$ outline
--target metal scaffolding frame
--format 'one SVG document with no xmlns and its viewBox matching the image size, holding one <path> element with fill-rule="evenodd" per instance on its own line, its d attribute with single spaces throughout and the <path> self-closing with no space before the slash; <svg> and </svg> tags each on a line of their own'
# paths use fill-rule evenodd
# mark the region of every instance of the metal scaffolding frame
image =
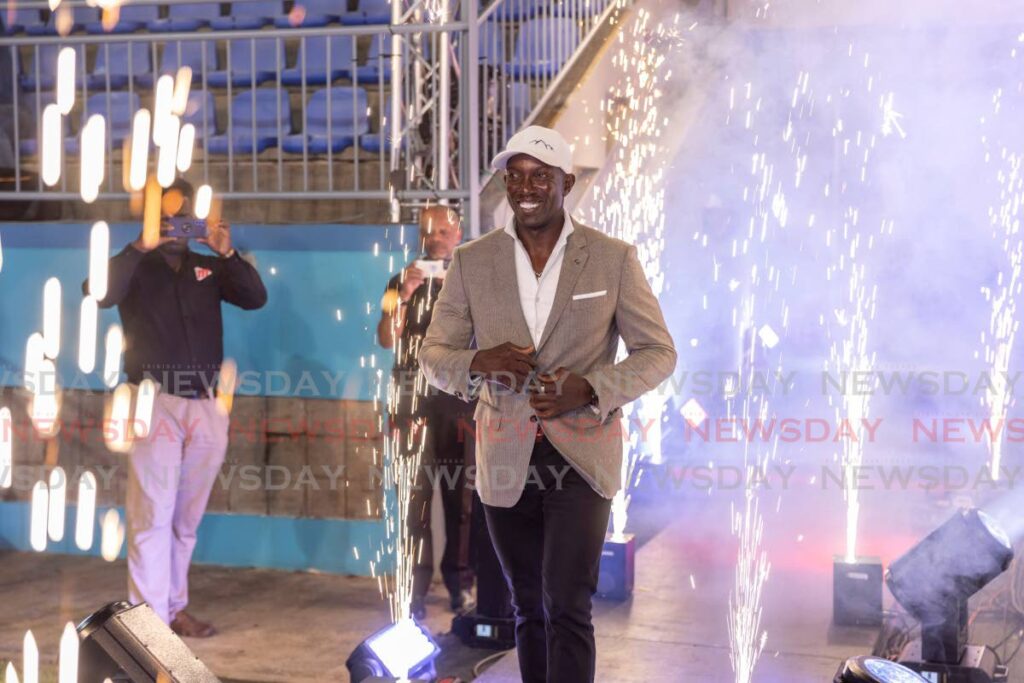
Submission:
<svg viewBox="0 0 1024 683">
<path fill-rule="evenodd" d="M 391 0 L 391 25 L 335 25 L 322 27 L 163 33 L 75 34 L 68 36 L 0 36 L 0 50 L 11 50 L 14 109 L 27 105 L 38 122 L 46 94 L 40 72 L 40 50 L 52 45 L 82 46 L 77 72 L 77 116 L 90 94 L 106 93 L 106 174 L 98 199 L 123 200 L 130 195 L 120 187 L 121 172 L 115 167 L 119 146 L 111 141 L 111 82 L 109 70 L 103 83 L 87 70 L 87 51 L 105 53 L 108 65 L 112 45 L 127 45 L 127 93 L 147 92 L 141 106 L 149 106 L 148 89 L 138 83 L 147 68 L 152 82 L 160 72 L 157 48 L 177 49 L 180 61 L 184 45 L 201 41 L 202 60 L 193 82 L 226 101 L 226 126 L 217 129 L 216 112 L 205 111 L 197 126 L 194 168 L 206 183 L 211 177 L 211 165 L 225 166 L 226 181 L 214 191 L 226 200 L 277 199 L 288 200 L 363 199 L 389 202 L 392 221 L 406 218 L 419 207 L 432 202 L 461 204 L 470 237 L 480 235 L 479 195 L 490 173 L 486 162 L 515 131 L 532 119 L 565 65 L 577 56 L 615 0 L 497 0 L 482 8 L 477 0 Z M 357 134 L 348 155 L 332 150 L 332 89 L 346 88 L 330 77 L 318 88 L 326 90 L 326 154 L 315 155 L 308 149 L 307 136 L 309 93 L 307 47 L 314 39 L 326 43 L 325 71 L 332 73 L 331 41 L 349 35 L 353 118 L 357 113 L 356 83 L 381 93 L 376 131 Z M 276 88 L 275 103 L 283 97 L 297 113 L 301 154 L 283 152 L 281 142 L 291 124 L 278 113 L 276 142 L 267 151 L 258 151 L 254 126 L 248 145 L 236 145 L 233 127 L 238 106 L 249 109 L 250 122 L 256 119 L 258 93 Z M 22 154 L 18 115 L 14 119 L 15 184 L 13 190 L 0 191 L 0 200 L 74 200 L 79 197 L 68 185 L 68 142 L 73 136 L 66 127 L 60 185 L 51 189 L 23 178 L 22 169 L 34 170 L 28 154 Z M 257 53 L 271 42 L 276 52 L 272 79 L 235 79 L 231 57 L 248 59 L 248 75 L 256 73 Z M 357 78 L 357 40 L 375 36 L 381 43 L 372 84 Z M 287 86 L 282 83 L 286 46 L 296 51 L 301 83 Z M 212 88 L 207 78 L 218 64 L 208 64 L 207 49 L 227 69 L 226 87 Z M 353 183 L 344 187 L 335 182 L 335 163 L 353 163 Z M 360 182 L 360 164 L 379 163 L 378 184 Z M 134 44 L 145 43 L 149 66 L 133 69 Z M 381 136 L 377 154 L 360 150 L 360 137 Z M 226 153 L 210 154 L 210 138 L 227 134 Z M 537 31 L 537 26 L 558 28 L 522 44 L 521 31 Z M 22 74 L 22 56 L 33 56 L 34 73 Z M 179 4 L 188 0 L 132 0 L 138 4 Z M 326 163 L 326 173 L 319 174 L 312 165 Z M 248 49 L 238 49 L 237 41 L 249 41 Z M 30 0 L 25 7 L 47 6 Z M 35 82 L 31 90 L 17 84 Z M 65 5 L 84 4 L 65 0 Z"/>
</svg>

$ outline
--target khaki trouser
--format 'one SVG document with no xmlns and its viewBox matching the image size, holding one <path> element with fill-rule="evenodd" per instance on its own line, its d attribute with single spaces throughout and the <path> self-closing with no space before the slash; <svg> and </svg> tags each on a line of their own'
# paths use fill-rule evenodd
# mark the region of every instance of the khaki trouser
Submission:
<svg viewBox="0 0 1024 683">
<path fill-rule="evenodd" d="M 196 539 L 196 532 L 206 508 L 210 493 L 224 460 L 228 443 L 229 417 L 219 410 L 214 399 L 187 399 L 161 393 L 156 396 L 149 436 L 137 441 L 130 457 L 126 507 L 128 545 L 129 597 L 132 603 L 146 602 L 168 624 L 188 603 L 188 571 Z"/>
</svg>

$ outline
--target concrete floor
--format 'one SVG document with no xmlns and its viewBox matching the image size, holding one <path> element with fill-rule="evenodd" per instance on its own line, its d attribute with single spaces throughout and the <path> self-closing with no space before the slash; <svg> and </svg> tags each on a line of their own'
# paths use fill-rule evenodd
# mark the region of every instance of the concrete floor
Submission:
<svg viewBox="0 0 1024 683">
<path fill-rule="evenodd" d="M 662 496 L 638 495 L 633 515 L 643 543 L 637 558 L 637 586 L 633 599 L 624 603 L 599 602 L 594 606 L 598 641 L 598 680 L 618 683 L 660 681 L 711 683 L 736 680 L 730 663 L 727 614 L 735 564 L 736 542 L 729 533 L 730 506 L 737 492 L 719 491 L 712 495 L 683 488 Z M 227 682 L 348 681 L 344 660 L 362 639 L 388 622 L 387 610 L 372 579 L 356 577 L 198 566 L 192 572 L 192 608 L 197 615 L 213 621 L 222 633 L 213 639 L 187 641 L 193 651 Z M 763 626 L 768 638 L 752 680 L 767 683 L 818 683 L 831 680 L 840 662 L 852 655 L 870 653 L 876 630 L 831 628 L 831 564 L 841 526 L 840 493 L 805 484 L 786 493 L 776 511 L 777 492 L 764 491 L 761 500 L 766 511 L 765 544 L 772 566 L 763 601 Z M 0 661 L 19 658 L 24 630 L 32 628 L 48 670 L 54 666 L 62 624 L 78 620 L 109 601 L 124 598 L 125 565 L 89 558 L 7 552 L 0 555 Z M 892 560 L 950 513 L 916 492 L 886 493 L 886 506 L 875 506 L 867 496 L 863 528 L 877 530 L 864 538 L 864 551 Z M 463 648 L 447 633 L 451 622 L 441 590 L 436 588 L 426 621 L 443 645 L 438 674 L 471 678 L 472 665 L 489 652 Z M 515 656 L 505 655 L 475 679 L 481 683 L 509 683 L 519 680 Z M 978 625 L 975 641 L 995 643 L 1003 634 L 994 625 Z M 1023 668 L 1010 681 L 1024 681 Z"/>
</svg>

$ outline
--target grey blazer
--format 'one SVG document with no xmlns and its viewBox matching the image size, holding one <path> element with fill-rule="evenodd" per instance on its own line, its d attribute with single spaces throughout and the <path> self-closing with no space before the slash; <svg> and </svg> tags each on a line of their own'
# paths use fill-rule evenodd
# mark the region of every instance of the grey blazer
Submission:
<svg viewBox="0 0 1024 683">
<path fill-rule="evenodd" d="M 610 499 L 621 488 L 624 433 L 620 407 L 658 386 L 673 372 L 677 356 L 658 302 L 648 284 L 634 246 L 577 222 L 568 239 L 553 305 L 535 355 L 539 372 L 553 371 L 562 366 L 585 377 L 597 392 L 599 413 L 588 406 L 540 423 L 548 440 L 600 495 Z M 500 229 L 456 249 L 418 358 L 429 383 L 468 401 L 473 393 L 469 366 L 477 351 L 509 342 L 525 348 L 533 343 L 519 301 L 513 237 Z M 477 467 L 475 484 L 485 505 L 510 508 L 518 501 L 527 479 L 538 422 L 526 393 L 515 393 L 487 381 L 480 388 L 476 414 Z M 623 361 L 615 362 L 620 336 L 629 354 Z"/>
</svg>

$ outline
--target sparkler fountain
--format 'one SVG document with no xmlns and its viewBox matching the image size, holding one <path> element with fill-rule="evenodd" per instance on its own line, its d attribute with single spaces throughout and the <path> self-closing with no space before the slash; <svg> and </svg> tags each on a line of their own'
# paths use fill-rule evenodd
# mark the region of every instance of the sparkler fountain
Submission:
<svg viewBox="0 0 1024 683">
<path fill-rule="evenodd" d="M 998 126 L 1003 123 L 1002 114 L 1008 99 L 1017 98 L 1013 103 L 1019 106 L 1020 90 L 998 88 L 992 95 L 993 112 L 982 119 L 983 134 L 981 139 L 986 163 L 995 166 L 995 175 L 999 185 L 999 195 L 995 206 L 990 207 L 989 214 L 993 240 L 1000 246 L 1004 256 L 993 285 L 982 288 L 982 293 L 991 310 L 988 329 L 981 333 L 984 361 L 989 368 L 989 384 L 980 402 L 989 414 L 990 429 L 985 430 L 985 441 L 989 454 L 989 465 L 992 479 L 1000 480 L 1004 436 L 1001 428 L 1014 401 L 1012 389 L 1007 380 L 1013 346 L 1020 324 L 1016 312 L 1022 288 L 1021 268 L 1024 261 L 1024 236 L 1020 227 L 1021 204 L 1024 193 L 1024 151 L 1003 140 Z M 1018 39 L 1018 45 L 1011 50 L 1011 58 L 1016 61 L 1024 43 L 1024 33 Z M 1015 107 L 1010 107 L 1010 111 L 1020 111 Z"/>
<path fill-rule="evenodd" d="M 666 81 L 672 76 L 667 64 L 674 43 L 679 43 L 678 13 L 671 24 L 656 23 L 648 11 L 641 9 L 628 32 L 620 33 L 620 44 L 612 62 L 618 83 L 601 104 L 601 111 L 606 113 L 612 163 L 608 164 L 587 198 L 590 219 L 611 235 L 636 245 L 639 258 L 655 296 L 661 296 L 664 285 L 661 257 L 664 245 L 665 151 L 660 140 L 668 120 L 659 108 Z M 652 464 L 662 464 L 661 439 L 662 416 L 668 397 L 665 391 L 654 390 L 623 410 L 628 424 L 640 424 L 640 431 L 632 433 L 623 461 L 623 486 L 612 501 L 612 539 L 624 540 L 631 489 L 635 484 L 639 461 L 645 453 Z M 624 349 L 620 347 L 619 357 L 625 356 Z"/>
</svg>

